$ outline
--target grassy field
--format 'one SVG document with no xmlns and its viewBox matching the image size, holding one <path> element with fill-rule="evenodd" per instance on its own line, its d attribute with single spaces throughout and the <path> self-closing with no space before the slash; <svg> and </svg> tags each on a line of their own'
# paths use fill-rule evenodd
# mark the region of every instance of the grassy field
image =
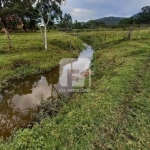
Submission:
<svg viewBox="0 0 150 150">
<path fill-rule="evenodd" d="M 75 94 L 72 98 L 69 103 L 64 106 L 55 117 L 44 119 L 40 124 L 36 124 L 32 129 L 19 130 L 15 135 L 6 142 L 1 142 L 0 149 L 5 150 L 11 149 L 14 150 L 26 149 L 33 150 L 57 150 L 82 150 L 137 150 L 150 150 L 150 120 L 149 116 L 150 112 L 150 45 L 150 39 L 139 38 L 135 40 L 118 42 L 111 46 L 101 50 L 101 45 L 97 40 L 101 40 L 101 33 L 98 34 L 90 32 L 92 33 L 83 33 L 79 36 L 95 48 L 94 59 L 92 65 L 92 69 L 94 72 L 92 79 L 92 89 L 91 93 Z M 149 31 L 141 33 L 146 36 Z M 99 45 L 93 45 L 95 40 Z"/>
<path fill-rule="evenodd" d="M 82 41 L 78 39 L 61 32 L 56 32 L 52 31 L 48 33 L 48 50 L 44 51 L 44 46 L 42 40 L 41 34 L 39 33 L 33 33 L 11 34 L 11 37 L 13 45 L 13 49 L 9 49 L 9 48 L 6 37 L 4 34 L 0 34 L 0 92 L 3 87 L 5 87 L 9 84 L 8 80 L 13 79 L 23 78 L 26 76 L 37 74 L 47 71 L 49 71 L 57 66 L 58 66 L 60 59 L 64 58 L 77 57 L 79 53 L 79 51 L 81 51 L 83 47 Z M 70 40 L 71 42 L 73 51 L 70 51 Z"/>
<path fill-rule="evenodd" d="M 86 32 L 81 32 L 79 33 L 79 37 L 84 41 L 89 44 L 93 44 L 92 45 L 95 50 L 100 50 L 100 48 L 112 46 L 112 45 L 117 44 L 123 41 L 128 39 L 128 35 L 129 31 L 127 30 L 115 29 L 117 30 L 106 31 L 108 30 L 104 31 L 106 30 L 99 31 L 95 31 L 91 32 L 92 31 Z M 132 38 L 131 36 L 132 40 L 142 39 L 149 38 L 150 38 L 150 28 L 141 28 L 140 30 L 137 28 L 132 31 Z"/>
</svg>

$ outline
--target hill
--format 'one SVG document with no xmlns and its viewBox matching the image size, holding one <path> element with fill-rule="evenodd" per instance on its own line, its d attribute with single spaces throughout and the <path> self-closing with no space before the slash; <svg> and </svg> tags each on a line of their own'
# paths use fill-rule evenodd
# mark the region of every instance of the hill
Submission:
<svg viewBox="0 0 150 150">
<path fill-rule="evenodd" d="M 109 16 L 111 17 L 106 17 L 94 20 L 91 20 L 87 21 L 89 22 L 92 21 L 103 22 L 107 25 L 112 26 L 110 25 L 114 25 L 120 22 L 120 21 L 125 19 L 125 17 L 123 18 L 124 17 L 119 17 Z M 87 22 L 79 22 L 83 25 L 86 23 L 87 23 Z"/>
<path fill-rule="evenodd" d="M 103 22 L 107 25 L 114 25 L 118 23 L 122 20 L 126 18 L 116 17 L 111 16 L 109 17 L 105 17 L 100 19 L 94 20 L 97 21 L 102 21 Z"/>
<path fill-rule="evenodd" d="M 125 17 L 119 17 L 109 16 L 111 17 L 106 17 L 94 20 L 95 21 L 100 22 L 101 21 L 105 23 L 106 25 L 110 25 L 109 26 L 118 24 L 119 22 L 127 18 Z M 136 19 L 137 18 L 139 14 L 138 13 L 132 16 L 130 16 Z M 82 24 L 84 24 L 83 21 Z"/>
</svg>

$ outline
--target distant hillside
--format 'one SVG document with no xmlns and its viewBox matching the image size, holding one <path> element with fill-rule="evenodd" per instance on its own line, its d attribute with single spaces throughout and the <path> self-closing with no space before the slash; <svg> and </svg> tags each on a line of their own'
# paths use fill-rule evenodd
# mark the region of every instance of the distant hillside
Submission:
<svg viewBox="0 0 150 150">
<path fill-rule="evenodd" d="M 111 25 L 115 25 L 118 24 L 121 21 L 125 19 L 127 19 L 126 17 L 114 17 L 114 16 L 110 16 L 110 17 L 104 17 L 104 18 L 97 19 L 92 21 L 97 21 L 97 22 L 100 22 L 101 21 L 104 22 L 105 24 L 111 26 Z M 136 14 L 132 16 L 131 17 L 135 18 L 135 19 L 138 18 L 139 13 Z M 84 25 L 86 22 L 81 22 L 82 25 Z M 89 20 L 88 22 L 92 20 Z M 130 17 L 129 17 L 130 18 Z"/>
<path fill-rule="evenodd" d="M 125 19 L 126 18 L 116 17 L 110 16 L 112 17 L 105 17 L 100 19 L 94 20 L 97 21 L 102 21 L 103 22 L 107 25 L 114 25 L 120 22 L 120 21 Z"/>
</svg>

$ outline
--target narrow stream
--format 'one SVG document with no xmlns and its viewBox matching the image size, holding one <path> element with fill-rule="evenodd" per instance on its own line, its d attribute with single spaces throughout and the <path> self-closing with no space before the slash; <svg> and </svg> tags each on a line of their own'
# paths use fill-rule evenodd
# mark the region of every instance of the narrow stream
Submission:
<svg viewBox="0 0 150 150">
<path fill-rule="evenodd" d="M 86 50 L 85 48 L 80 54 L 78 58 L 67 63 L 67 64 L 57 68 L 50 72 L 45 74 L 37 75 L 20 80 L 17 80 L 11 81 L 11 86 L 8 88 L 3 90 L 0 94 L 0 138 L 1 136 L 5 138 L 6 138 L 10 136 L 12 131 L 16 128 L 20 127 L 24 127 L 25 125 L 30 123 L 33 119 L 32 118 L 34 112 L 35 114 L 37 104 L 38 105 L 40 105 L 41 100 L 44 99 L 54 96 L 56 96 L 60 93 L 65 95 L 68 96 L 71 94 L 69 91 L 72 86 L 75 86 L 76 82 L 80 79 L 81 74 L 90 67 L 91 61 L 93 59 L 93 55 L 94 51 L 90 46 L 86 46 Z M 77 70 L 79 71 L 75 74 L 79 74 L 72 77 L 71 84 L 70 83 L 70 79 L 69 81 L 67 71 L 69 70 Z"/>
</svg>

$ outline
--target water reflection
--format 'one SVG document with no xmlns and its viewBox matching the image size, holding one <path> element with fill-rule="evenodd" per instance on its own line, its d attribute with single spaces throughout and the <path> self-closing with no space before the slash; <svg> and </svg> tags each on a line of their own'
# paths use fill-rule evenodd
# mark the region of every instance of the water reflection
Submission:
<svg viewBox="0 0 150 150">
<path fill-rule="evenodd" d="M 80 70 L 83 71 L 90 66 L 90 62 L 86 63 L 86 66 L 85 66 L 82 58 L 87 58 L 92 61 L 93 55 L 93 51 L 91 47 L 87 46 L 86 50 L 85 50 L 80 54 L 78 59 L 71 63 L 69 63 L 61 68 L 57 68 L 49 73 L 48 73 L 41 75 L 36 75 L 36 76 L 17 81 L 13 81 L 11 82 L 11 86 L 8 88 L 3 90 L 0 94 L 0 136 L 7 137 L 10 135 L 11 131 L 17 127 L 22 127 L 26 126 L 27 122 L 29 125 L 32 121 L 33 113 L 38 110 L 36 110 L 36 105 L 40 105 L 41 99 L 45 99 L 51 97 L 57 96 L 62 86 L 61 81 L 65 80 L 67 75 L 66 72 L 67 69 L 73 70 L 74 69 L 78 69 L 80 66 Z M 62 88 L 72 88 L 72 85 L 68 84 L 68 85 Z M 71 83 L 72 83 L 72 76 L 71 79 L 67 79 L 67 81 L 71 81 Z M 62 94 L 68 95 L 71 93 L 64 93 Z M 76 82 L 75 80 L 74 83 Z"/>
</svg>

